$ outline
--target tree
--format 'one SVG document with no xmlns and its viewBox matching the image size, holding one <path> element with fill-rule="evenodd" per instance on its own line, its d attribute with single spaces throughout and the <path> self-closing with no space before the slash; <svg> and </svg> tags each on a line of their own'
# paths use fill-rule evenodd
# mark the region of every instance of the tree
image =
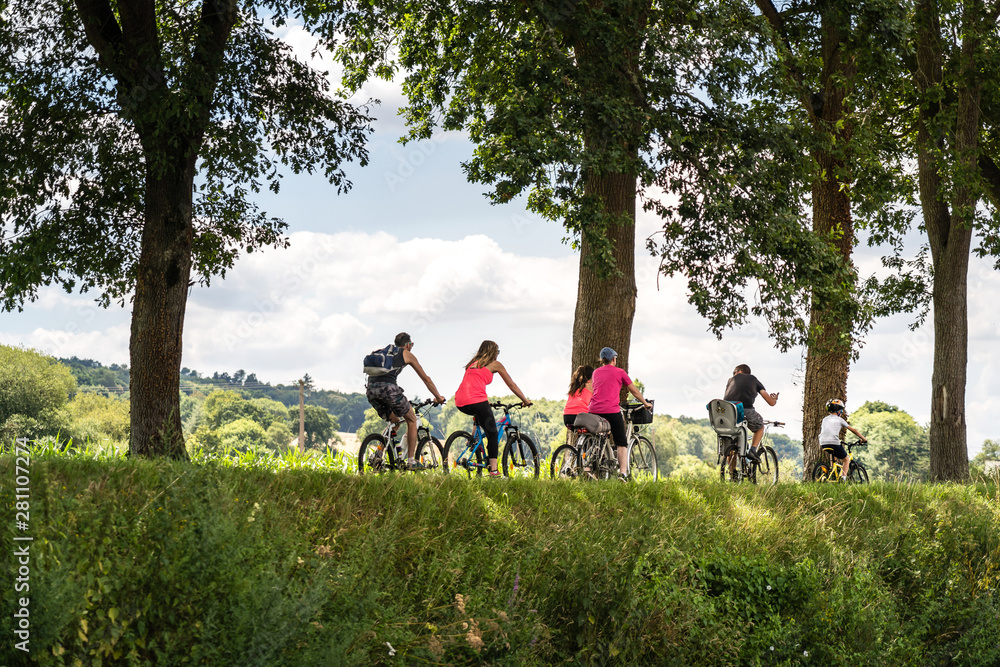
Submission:
<svg viewBox="0 0 1000 667">
<path fill-rule="evenodd" d="M 888 73 L 886 49 L 900 42 L 903 24 L 901 10 L 895 2 L 831 0 L 785 3 L 780 11 L 771 0 L 755 0 L 755 5 L 766 19 L 775 52 L 775 71 L 781 75 L 772 85 L 771 91 L 795 101 L 795 111 L 809 127 L 800 148 L 811 156 L 810 194 L 813 232 L 841 258 L 837 270 L 840 291 L 823 284 L 810 291 L 803 410 L 804 471 L 810 471 L 819 456 L 818 435 L 826 401 L 832 398 L 846 399 L 850 362 L 854 359 L 871 319 L 863 304 L 851 257 L 855 243 L 854 224 L 896 224 L 901 216 L 898 206 L 890 205 L 906 185 L 900 166 L 901 154 L 882 124 L 871 119 L 879 97 L 879 77 Z"/>
<path fill-rule="evenodd" d="M 109 439 L 117 443 L 127 443 L 129 431 L 129 401 L 118 398 L 112 398 L 91 392 L 80 392 L 65 406 L 73 421 L 70 432 L 75 442 L 97 441 L 103 439 Z"/>
<path fill-rule="evenodd" d="M 619 364 L 627 368 L 636 294 L 634 271 L 636 197 L 665 216 L 676 214 L 679 220 L 666 223 L 668 243 L 685 236 L 681 223 L 699 210 L 704 192 L 696 192 L 675 208 L 653 195 L 657 188 L 675 193 L 685 190 L 684 168 L 711 179 L 700 158 L 726 152 L 750 115 L 718 113 L 704 98 L 738 100 L 740 74 L 752 70 L 756 55 L 739 29 L 754 18 L 741 5 L 721 3 L 725 9 L 697 4 L 623 0 L 572 2 L 541 0 L 512 3 L 380 0 L 365 2 L 345 1 L 321 7 L 338 15 L 345 39 L 336 54 L 346 65 L 346 85 L 355 89 L 372 76 L 389 78 L 402 69 L 408 105 L 403 111 L 411 129 L 406 139 L 429 138 L 438 125 L 447 130 L 467 129 L 477 148 L 463 167 L 470 180 L 492 186 L 490 201 L 501 204 L 527 192 L 527 207 L 548 219 L 561 221 L 581 253 L 571 366 L 594 362 L 599 349 L 607 344 L 619 352 Z M 812 248 L 787 221 L 788 198 L 779 195 L 777 204 L 758 196 L 752 183 L 761 180 L 756 152 L 741 152 L 737 171 L 723 168 L 714 173 L 718 194 L 731 203 L 735 184 L 744 210 L 768 213 L 739 218 L 795 257 Z M 779 278 L 770 283 L 784 293 L 786 283 Z M 816 266 L 814 251 L 802 266 Z M 729 206 L 730 226 L 737 217 Z M 771 226 L 777 216 L 786 223 Z"/>
<path fill-rule="evenodd" d="M 44 285 L 55 283 L 69 290 L 98 291 L 100 303 L 132 301 L 130 450 L 133 455 L 185 457 L 179 406 L 179 377 L 186 295 L 194 281 L 207 285 L 212 276 L 224 276 L 240 252 L 284 244 L 285 223 L 258 210 L 250 198 L 264 186 L 278 192 L 282 164 L 295 172 L 319 170 L 341 191 L 350 186 L 340 166 L 346 160 L 367 160 L 364 144 L 369 119 L 363 111 L 330 97 L 325 75 L 294 59 L 289 47 L 271 34 L 267 21 L 279 26 L 302 7 L 298 2 L 216 0 L 164 5 L 147 0 L 112 3 L 107 0 L 13 0 L 5 4 L 0 26 L 0 155 L 0 213 L 6 232 L 0 243 L 0 282 L 5 310 L 20 308 Z"/>
<path fill-rule="evenodd" d="M 911 80 L 907 86 L 918 109 L 915 120 L 915 141 L 922 220 L 930 248 L 932 285 L 930 292 L 934 322 L 934 358 L 930 430 L 930 477 L 935 480 L 965 480 L 969 476 L 965 405 L 968 353 L 967 279 L 972 237 L 977 229 L 984 230 L 985 238 L 979 254 L 1000 254 L 997 232 L 1000 221 L 1000 154 L 997 139 L 1000 128 L 1000 94 L 994 83 L 1000 75 L 999 38 L 997 27 L 1000 3 L 970 0 L 959 3 L 918 0 L 913 5 L 913 36 L 909 64 Z M 984 209 L 978 205 L 985 197 L 990 205 Z"/>
<path fill-rule="evenodd" d="M 324 447 L 328 441 L 338 438 L 336 433 L 339 429 L 339 425 L 335 417 L 331 416 L 327 410 L 321 407 L 307 404 L 304 408 L 304 423 L 306 435 L 306 446 L 311 448 Z M 298 434 L 299 422 L 299 411 L 297 407 L 287 408 L 287 420 L 291 430 Z"/>
<path fill-rule="evenodd" d="M 921 213 L 875 231 L 893 245 L 895 253 L 882 261 L 897 272 L 878 286 L 882 312 L 918 311 L 917 327 L 933 309 L 934 341 L 931 416 L 929 427 L 930 479 L 963 481 L 969 476 L 965 408 L 968 350 L 967 282 L 970 251 L 982 256 L 1000 257 L 1000 147 L 997 130 L 1000 126 L 1000 93 L 994 83 L 1000 75 L 997 21 L 1000 3 L 975 0 L 959 2 L 916 0 L 906 5 L 907 39 L 897 48 L 895 77 L 887 80 L 884 117 L 892 119 L 892 131 L 902 138 L 916 165 L 913 182 Z M 915 222 L 928 239 L 913 259 L 902 258 L 902 240 Z M 973 251 L 971 239 L 978 234 L 982 241 Z"/>
<path fill-rule="evenodd" d="M 928 443 L 927 430 L 919 425 L 909 414 L 897 407 L 880 402 L 867 402 L 851 414 L 850 421 L 853 426 L 863 433 L 869 442 L 868 447 L 854 452 L 861 458 L 872 475 L 888 479 L 904 477 L 923 479 L 927 476 L 929 468 Z"/>
<path fill-rule="evenodd" d="M 0 442 L 6 442 L 17 437 L 35 438 L 48 435 L 55 435 L 68 426 L 69 421 L 64 409 L 70 394 L 76 391 L 77 384 L 70 370 L 53 359 L 33 350 L 0 345 Z"/>
<path fill-rule="evenodd" d="M 1000 461 L 1000 440 L 987 439 L 983 443 L 981 452 L 974 457 L 970 462 L 970 468 L 974 468 L 977 474 L 981 475 L 985 473 L 985 466 L 988 461 L 992 461 L 996 462 Z M 997 471 L 995 468 L 994 475 Z"/>
</svg>

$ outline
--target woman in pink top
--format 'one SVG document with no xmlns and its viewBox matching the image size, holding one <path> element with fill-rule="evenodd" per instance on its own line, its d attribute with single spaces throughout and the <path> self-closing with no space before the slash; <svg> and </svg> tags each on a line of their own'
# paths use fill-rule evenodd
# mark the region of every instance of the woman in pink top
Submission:
<svg viewBox="0 0 1000 667">
<path fill-rule="evenodd" d="M 572 430 L 577 414 L 588 412 L 588 408 L 592 395 L 592 377 L 594 370 L 592 366 L 582 365 L 574 371 L 569 388 L 568 396 L 564 411 L 564 422 L 568 429 Z"/>
<path fill-rule="evenodd" d="M 610 422 L 612 435 L 617 448 L 620 471 L 619 479 L 628 482 L 627 435 L 619 401 L 622 387 L 626 387 L 630 393 L 648 409 L 652 410 L 652 404 L 647 402 L 625 371 L 616 365 L 617 354 L 611 347 L 604 347 L 599 354 L 603 365 L 595 370 L 592 377 L 593 393 L 588 412 L 603 417 Z"/>
<path fill-rule="evenodd" d="M 531 401 L 527 399 L 511 378 L 502 363 L 497 360 L 499 353 L 499 346 L 494 341 L 484 340 L 476 354 L 465 367 L 465 375 L 455 395 L 456 406 L 461 412 L 474 417 L 486 436 L 487 440 L 487 453 L 489 461 L 489 474 L 496 477 L 500 474 L 497 468 L 498 442 L 498 433 L 494 417 L 486 391 L 486 386 L 492 382 L 494 373 L 499 373 L 510 390 L 527 406 L 531 405 Z"/>
</svg>

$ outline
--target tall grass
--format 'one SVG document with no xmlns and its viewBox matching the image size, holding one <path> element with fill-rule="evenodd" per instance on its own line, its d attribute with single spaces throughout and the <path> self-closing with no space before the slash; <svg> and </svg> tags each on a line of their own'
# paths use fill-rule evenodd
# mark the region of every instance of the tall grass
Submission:
<svg viewBox="0 0 1000 667">
<path fill-rule="evenodd" d="M 71 456 L 56 448 L 37 455 L 32 464 L 32 657 L 36 664 L 230 664 L 263 665 L 401 664 L 990 665 L 1000 663 L 1000 520 L 996 485 L 873 484 L 867 487 L 789 484 L 760 488 L 700 480 L 632 484 L 470 479 L 463 475 L 356 476 L 352 457 L 195 456 L 194 464 Z M 0 457 L 0 501 L 12 508 L 13 458 Z M 10 637 L 13 590 L 3 589 L 1 632 Z M 14 664 L 20 656 L 0 643 L 0 664 Z M 11 544 L 9 520 L 2 539 Z"/>
</svg>

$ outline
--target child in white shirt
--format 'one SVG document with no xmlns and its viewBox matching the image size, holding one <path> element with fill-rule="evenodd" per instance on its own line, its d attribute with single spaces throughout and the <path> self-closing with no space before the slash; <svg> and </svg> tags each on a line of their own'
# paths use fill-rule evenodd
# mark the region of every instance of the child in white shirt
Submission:
<svg viewBox="0 0 1000 667">
<path fill-rule="evenodd" d="M 839 399 L 833 399 L 827 402 L 828 415 L 822 420 L 821 431 L 819 436 L 820 448 L 832 448 L 834 457 L 841 463 L 842 469 L 841 473 L 843 481 L 847 479 L 851 456 L 840 442 L 840 432 L 843 427 L 854 433 L 862 442 L 868 442 L 861 433 L 847 423 L 846 418 L 845 404 Z"/>
</svg>

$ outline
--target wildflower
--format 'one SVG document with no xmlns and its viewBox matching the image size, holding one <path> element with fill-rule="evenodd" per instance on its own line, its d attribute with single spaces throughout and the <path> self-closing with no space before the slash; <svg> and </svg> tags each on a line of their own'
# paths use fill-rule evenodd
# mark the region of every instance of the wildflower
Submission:
<svg viewBox="0 0 1000 667">
<path fill-rule="evenodd" d="M 806 649 L 803 653 L 804 657 L 808 657 L 810 655 Z"/>
<path fill-rule="evenodd" d="M 766 588 L 766 590 L 770 591 L 773 588 L 769 585 L 767 585 Z"/>
<path fill-rule="evenodd" d="M 389 656 L 391 657 L 395 655 L 397 651 L 393 648 L 389 642 L 385 642 L 389 650 Z"/>
<path fill-rule="evenodd" d="M 455 607 L 457 611 L 461 614 L 465 614 L 465 605 L 464 596 L 458 592 L 455 596 Z"/>
<path fill-rule="evenodd" d="M 428 643 L 428 649 L 434 657 L 440 659 L 444 654 L 444 648 L 440 640 L 436 635 L 432 635 Z"/>
</svg>

